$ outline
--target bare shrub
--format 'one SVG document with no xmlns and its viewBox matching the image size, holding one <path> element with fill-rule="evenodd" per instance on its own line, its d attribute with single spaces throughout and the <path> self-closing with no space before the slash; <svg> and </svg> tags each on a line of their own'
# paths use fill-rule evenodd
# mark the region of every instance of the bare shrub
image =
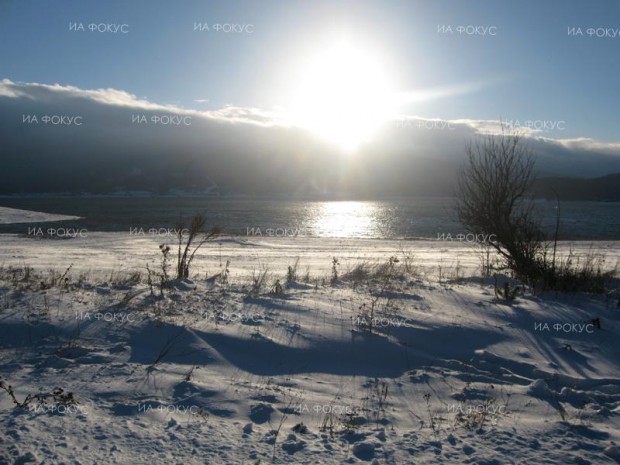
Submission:
<svg viewBox="0 0 620 465">
<path fill-rule="evenodd" d="M 534 168 L 535 164 L 533 152 L 523 146 L 520 135 L 503 133 L 499 135 L 490 135 L 466 147 L 467 161 L 459 176 L 456 211 L 459 221 L 473 234 L 496 238 L 485 244 L 497 251 L 516 278 L 540 290 L 552 289 L 566 291 L 604 292 L 606 279 L 611 276 L 591 261 L 577 266 L 569 259 L 558 265 L 556 259 L 557 235 L 560 220 L 558 215 L 556 223 L 556 232 L 552 242 L 548 240 L 535 216 L 533 200 L 528 197 L 535 179 Z M 488 260 L 485 269 L 486 274 L 490 272 Z"/>
<path fill-rule="evenodd" d="M 185 220 L 181 219 L 177 225 L 177 239 L 178 245 L 177 252 L 176 279 L 187 279 L 189 276 L 189 269 L 197 251 L 208 241 L 218 236 L 221 231 L 218 225 L 207 231 L 206 226 L 206 217 L 202 214 L 195 214 L 187 225 Z M 187 239 L 185 239 L 185 233 L 187 233 Z"/>
</svg>

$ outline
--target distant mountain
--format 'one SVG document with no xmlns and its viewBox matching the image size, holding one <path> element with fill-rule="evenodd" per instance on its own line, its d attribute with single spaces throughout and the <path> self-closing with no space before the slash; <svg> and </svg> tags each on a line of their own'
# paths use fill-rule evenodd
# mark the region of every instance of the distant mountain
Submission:
<svg viewBox="0 0 620 465">
<path fill-rule="evenodd" d="M 227 107 L 217 111 L 202 112 L 155 104 L 113 89 L 90 91 L 60 85 L 16 84 L 0 79 L 0 195 L 49 193 L 138 195 L 234 195 L 372 199 L 391 196 L 447 196 L 455 193 L 458 173 L 466 158 L 466 147 L 481 137 L 489 121 L 460 120 L 452 122 L 451 128 L 431 127 L 388 121 L 354 153 L 344 153 L 334 144 L 301 127 L 281 122 L 278 117 L 253 108 Z M 617 176 L 606 181 L 582 180 L 620 172 L 620 147 L 586 138 L 557 140 L 546 137 L 527 137 L 524 141 L 528 150 L 536 154 L 536 169 L 540 176 L 579 177 L 583 179 L 555 178 L 539 182 L 539 195 L 554 198 L 554 189 L 564 198 L 619 200 Z M 80 115 L 80 124 L 48 124 L 49 115 Z M 170 125 L 158 124 L 163 115 L 168 120 L 189 118 L 192 124 Z"/>
<path fill-rule="evenodd" d="M 535 196 L 539 198 L 554 199 L 558 196 L 560 200 L 606 201 L 620 201 L 620 173 L 615 173 L 606 176 L 594 178 L 549 177 L 538 179 L 534 186 Z"/>
</svg>

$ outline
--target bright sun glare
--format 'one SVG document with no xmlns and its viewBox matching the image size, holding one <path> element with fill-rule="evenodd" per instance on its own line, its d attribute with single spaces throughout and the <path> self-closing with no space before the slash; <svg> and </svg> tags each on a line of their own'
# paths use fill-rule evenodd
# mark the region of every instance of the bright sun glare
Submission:
<svg viewBox="0 0 620 465">
<path fill-rule="evenodd" d="M 362 143 L 371 138 L 381 124 L 389 118 L 393 107 L 393 88 L 386 70 L 379 59 L 363 49 L 354 47 L 346 41 L 341 41 L 323 51 L 313 58 L 302 68 L 292 100 L 291 117 L 293 122 L 314 132 L 325 139 L 334 143 L 347 152 L 353 151 Z"/>
</svg>

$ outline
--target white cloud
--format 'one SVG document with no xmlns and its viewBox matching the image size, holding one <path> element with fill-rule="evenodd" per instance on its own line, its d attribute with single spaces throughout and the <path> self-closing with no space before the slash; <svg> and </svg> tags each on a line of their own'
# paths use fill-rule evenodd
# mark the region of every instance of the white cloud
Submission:
<svg viewBox="0 0 620 465">
<path fill-rule="evenodd" d="M 585 151 L 606 153 L 614 155 L 620 155 L 620 143 L 601 142 L 590 138 L 578 138 L 574 139 L 562 139 L 553 141 L 568 149 Z"/>
<path fill-rule="evenodd" d="M 187 109 L 174 105 L 163 105 L 139 98 L 135 95 L 122 90 L 111 88 L 86 90 L 73 86 L 65 86 L 58 84 L 18 83 L 5 79 L 0 82 L 0 96 L 15 98 L 28 98 L 35 101 L 48 102 L 52 100 L 75 99 L 85 99 L 106 105 L 126 108 L 135 110 L 156 111 L 224 121 L 232 123 L 245 123 L 266 126 L 278 124 L 279 120 L 273 113 L 254 108 L 227 106 L 218 110 L 204 111 L 192 109 Z"/>
</svg>

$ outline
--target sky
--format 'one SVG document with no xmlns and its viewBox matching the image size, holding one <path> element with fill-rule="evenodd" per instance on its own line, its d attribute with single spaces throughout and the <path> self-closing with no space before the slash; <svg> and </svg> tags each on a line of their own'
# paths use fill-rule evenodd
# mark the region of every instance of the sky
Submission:
<svg viewBox="0 0 620 465">
<path fill-rule="evenodd" d="M 66 0 L 62 1 L 0 0 L 0 81 L 27 90 L 57 84 L 56 90 L 90 91 L 101 90 L 123 96 L 119 105 L 132 105 L 128 100 L 162 106 L 174 112 L 225 118 L 245 112 L 277 124 L 299 127 L 325 142 L 335 144 L 341 152 L 362 152 L 385 135 L 386 121 L 400 122 L 413 118 L 481 128 L 500 120 L 526 130 L 527 135 L 555 140 L 566 146 L 580 143 L 620 156 L 617 107 L 620 100 L 620 0 L 528 0 L 522 1 L 492 0 L 259 0 L 152 0 L 114 1 Z M 91 24 L 110 27 L 105 32 L 88 30 Z M 441 144 L 447 132 L 435 130 L 437 144 Z M 16 99 L 16 95 L 0 88 L 0 97 Z"/>
</svg>

